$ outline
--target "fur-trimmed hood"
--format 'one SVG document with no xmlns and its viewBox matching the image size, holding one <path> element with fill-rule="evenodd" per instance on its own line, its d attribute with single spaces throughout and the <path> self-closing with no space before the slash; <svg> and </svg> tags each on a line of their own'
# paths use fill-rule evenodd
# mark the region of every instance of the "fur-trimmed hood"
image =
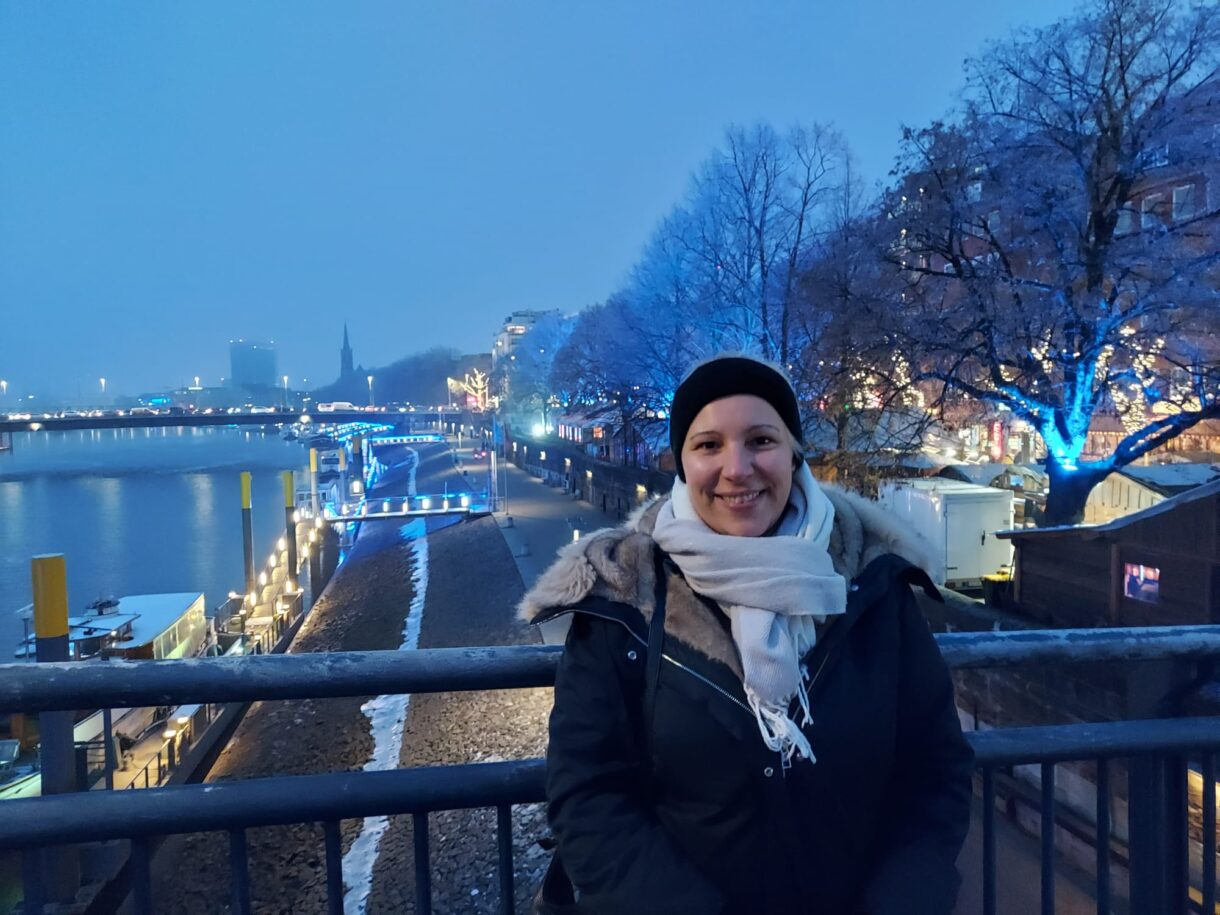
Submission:
<svg viewBox="0 0 1220 915">
<path fill-rule="evenodd" d="M 639 508 L 621 527 L 601 529 L 560 549 L 557 559 L 526 594 L 518 606 L 520 618 L 529 623 L 551 610 L 571 607 L 587 597 L 600 597 L 638 607 L 646 619 L 651 618 L 655 580 L 652 532 L 658 512 L 669 496 L 662 496 Z M 821 484 L 836 513 L 828 549 L 836 571 L 851 582 L 873 559 L 891 552 L 926 570 L 933 567 L 931 548 L 919 535 L 875 502 L 834 486 Z M 665 629 L 713 659 L 726 663 L 740 674 L 740 665 L 734 645 L 703 603 L 692 595 L 685 583 L 669 583 Z"/>
</svg>

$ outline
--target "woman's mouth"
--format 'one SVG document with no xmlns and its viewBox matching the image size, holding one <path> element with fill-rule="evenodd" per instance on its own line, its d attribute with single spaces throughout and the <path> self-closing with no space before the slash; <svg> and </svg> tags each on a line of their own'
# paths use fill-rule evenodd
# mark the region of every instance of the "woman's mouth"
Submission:
<svg viewBox="0 0 1220 915">
<path fill-rule="evenodd" d="M 756 502 L 763 492 L 762 490 L 744 493 L 722 494 L 715 494 L 717 498 L 723 501 L 728 507 L 735 508 L 740 508 L 749 506 Z"/>
</svg>

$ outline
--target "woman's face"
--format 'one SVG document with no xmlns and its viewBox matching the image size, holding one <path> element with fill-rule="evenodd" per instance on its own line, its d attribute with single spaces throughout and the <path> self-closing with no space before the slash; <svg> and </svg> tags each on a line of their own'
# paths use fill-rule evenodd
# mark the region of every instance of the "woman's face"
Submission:
<svg viewBox="0 0 1220 915">
<path fill-rule="evenodd" d="M 700 519 L 714 531 L 735 536 L 762 536 L 777 522 L 786 507 L 792 486 L 794 453 L 790 435 L 776 410 L 763 398 L 742 394 L 710 402 L 697 414 L 688 431 L 682 450 L 682 461 L 691 502 Z"/>
</svg>

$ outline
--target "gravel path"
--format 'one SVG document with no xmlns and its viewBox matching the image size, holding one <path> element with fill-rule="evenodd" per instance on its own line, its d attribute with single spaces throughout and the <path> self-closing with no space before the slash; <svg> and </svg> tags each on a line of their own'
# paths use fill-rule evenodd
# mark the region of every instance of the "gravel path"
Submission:
<svg viewBox="0 0 1220 915">
<path fill-rule="evenodd" d="M 524 590 L 519 574 L 492 517 L 441 527 L 429 524 L 429 575 L 420 648 L 537 642 L 536 634 L 516 621 L 513 608 Z M 351 553 L 311 613 L 292 647 L 293 652 L 398 648 L 412 597 L 410 551 L 395 522 L 366 523 Z M 360 710 L 363 698 L 254 704 L 210 773 L 208 780 L 360 769 L 373 751 L 368 721 Z M 543 754 L 550 689 L 412 697 L 400 761 L 403 766 L 534 757 Z M 438 913 L 495 912 L 497 903 L 495 811 L 436 814 L 431 823 L 434 911 Z M 248 830 L 252 902 L 255 913 L 320 913 L 326 910 L 321 827 L 305 825 Z M 228 838 L 213 834 L 169 838 L 154 861 L 154 894 L 162 910 L 189 914 L 229 912 Z M 383 837 L 367 912 L 412 912 L 414 891 L 410 818 L 394 818 Z M 535 843 L 545 821 L 539 804 L 515 812 L 518 912 L 537 882 L 547 859 Z M 429 453 L 418 469 L 417 490 L 422 492 L 453 471 L 451 460 Z M 342 824 L 345 851 L 360 831 L 359 820 Z"/>
<path fill-rule="evenodd" d="M 513 608 L 523 593 L 520 577 L 493 519 L 486 518 L 437 533 L 430 538 L 430 577 L 420 647 L 456 647 L 474 645 L 535 643 L 538 635 L 513 619 Z M 412 699 L 401 761 L 402 766 L 528 758 L 544 755 L 546 723 L 552 700 L 550 688 L 417 696 Z M 489 913 L 499 911 L 495 811 L 477 810 L 434 814 L 430 824 L 433 911 L 437 913 Z M 368 910 L 370 914 L 414 912 L 411 818 L 393 818 L 383 840 Z M 542 805 L 526 805 L 513 811 L 517 910 L 523 913 L 548 859 L 536 841 L 546 826 Z M 473 563 L 477 563 L 479 575 L 468 574 Z"/>
</svg>

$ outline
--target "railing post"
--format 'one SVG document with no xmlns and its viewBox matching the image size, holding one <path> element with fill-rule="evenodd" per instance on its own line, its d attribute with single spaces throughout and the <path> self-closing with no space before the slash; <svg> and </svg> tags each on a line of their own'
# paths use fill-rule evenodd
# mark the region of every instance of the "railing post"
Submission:
<svg viewBox="0 0 1220 915">
<path fill-rule="evenodd" d="M 114 790 L 114 772 L 117 767 L 117 762 L 114 743 L 113 718 L 112 710 L 107 706 L 103 711 L 103 725 L 105 782 L 107 790 Z"/>
<path fill-rule="evenodd" d="M 1129 767 L 1128 822 L 1130 865 L 1130 899 L 1132 912 L 1175 912 L 1183 910 L 1188 884 L 1186 779 L 1184 761 L 1177 757 L 1155 755 L 1131 758 Z M 1177 698 L 1194 677 L 1195 665 L 1181 660 L 1164 660 L 1135 664 L 1126 680 L 1126 714 L 1132 718 L 1174 718 L 1180 713 Z"/>
<path fill-rule="evenodd" d="M 1173 912 L 1182 910 L 1186 888 L 1183 878 L 1187 865 L 1182 842 L 1186 828 L 1186 795 L 1184 774 L 1180 758 L 1159 756 L 1132 758 L 1129 771 L 1129 812 L 1131 912 Z"/>
</svg>

